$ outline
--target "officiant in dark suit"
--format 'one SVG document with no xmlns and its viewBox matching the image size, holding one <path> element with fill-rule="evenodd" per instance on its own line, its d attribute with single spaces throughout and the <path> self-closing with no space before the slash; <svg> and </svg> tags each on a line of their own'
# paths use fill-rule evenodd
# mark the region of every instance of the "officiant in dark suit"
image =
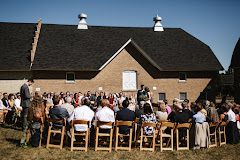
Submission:
<svg viewBox="0 0 240 160">
<path fill-rule="evenodd" d="M 145 95 L 144 86 L 145 85 L 141 85 L 141 89 L 139 91 L 138 89 L 137 98 L 138 104 L 140 104 L 140 101 L 139 96 L 141 95 Z"/>
<path fill-rule="evenodd" d="M 34 83 L 34 80 L 32 79 L 28 79 L 28 81 L 22 85 L 20 89 L 21 99 L 21 105 L 23 109 L 21 113 L 23 114 L 21 114 L 22 120 L 22 128 L 24 131 L 27 130 L 27 122 L 28 110 L 30 106 L 30 98 L 32 98 L 32 96 L 30 96 L 29 87 L 30 86 Z"/>
</svg>

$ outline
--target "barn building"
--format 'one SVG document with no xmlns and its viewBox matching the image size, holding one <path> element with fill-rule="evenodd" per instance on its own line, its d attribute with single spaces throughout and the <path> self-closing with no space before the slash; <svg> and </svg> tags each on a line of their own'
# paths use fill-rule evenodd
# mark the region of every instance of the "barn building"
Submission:
<svg viewBox="0 0 240 160">
<path fill-rule="evenodd" d="M 136 93 L 141 84 L 148 86 L 153 94 L 153 102 L 161 101 L 166 98 L 171 102 L 175 97 L 183 100 L 186 98 L 193 102 L 204 98 L 215 102 L 215 79 L 219 71 L 223 69 L 210 47 L 180 28 L 164 28 L 160 22 L 162 18 L 158 16 L 153 19 L 155 23 L 153 28 L 138 27 L 121 27 L 91 26 L 87 25 L 86 20 L 87 16 L 84 14 L 79 15 L 80 21 L 78 25 L 42 24 L 41 18 L 37 24 L 27 23 L 12 23 L 0 22 L 0 92 L 14 93 L 19 91 L 20 87 L 28 78 L 33 77 L 35 81 L 31 88 L 31 92 L 38 91 L 41 93 L 53 91 L 58 93 L 62 91 L 85 92 L 105 91 L 109 93 L 124 92 L 129 94 Z"/>
</svg>

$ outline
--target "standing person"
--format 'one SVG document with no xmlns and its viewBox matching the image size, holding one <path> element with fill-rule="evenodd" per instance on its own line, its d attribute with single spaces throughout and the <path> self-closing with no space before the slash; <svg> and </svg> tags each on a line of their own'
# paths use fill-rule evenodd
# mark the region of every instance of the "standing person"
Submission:
<svg viewBox="0 0 240 160">
<path fill-rule="evenodd" d="M 28 86 L 31 86 L 34 82 L 34 80 L 32 79 L 28 79 L 28 81 L 22 85 L 20 89 L 21 101 L 21 105 L 23 109 L 21 113 L 22 121 L 22 129 L 24 133 L 21 139 L 21 145 L 27 145 L 25 144 L 26 136 L 26 132 L 28 128 L 27 127 L 27 122 L 28 110 L 30 106 L 30 98 L 32 98 L 32 96 L 30 96 L 30 94 Z"/>
<path fill-rule="evenodd" d="M 145 87 L 145 94 L 147 98 L 146 101 L 146 103 L 149 103 L 151 107 L 152 111 L 153 110 L 151 102 L 152 96 L 149 88 L 147 87 Z"/>
<path fill-rule="evenodd" d="M 144 95 L 145 94 L 144 91 L 144 85 L 141 85 L 141 89 L 139 91 L 138 89 L 137 98 L 138 104 L 140 104 L 140 100 L 141 101 L 139 97 L 141 96 L 139 95 Z"/>
<path fill-rule="evenodd" d="M 168 100 L 166 99 L 164 99 L 165 106 L 167 110 L 167 111 L 168 116 L 171 112 L 171 109 L 169 105 L 168 104 Z"/>
</svg>

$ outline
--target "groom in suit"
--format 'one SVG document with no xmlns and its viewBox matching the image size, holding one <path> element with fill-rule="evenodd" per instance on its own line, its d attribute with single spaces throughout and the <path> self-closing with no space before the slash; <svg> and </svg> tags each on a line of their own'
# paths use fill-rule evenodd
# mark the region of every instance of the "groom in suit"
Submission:
<svg viewBox="0 0 240 160">
<path fill-rule="evenodd" d="M 28 110 L 30 106 L 30 98 L 32 98 L 32 96 L 30 96 L 29 88 L 27 87 L 31 86 L 34 82 L 34 80 L 32 79 L 28 79 L 28 81 L 22 85 L 20 90 L 21 98 L 21 105 L 23 109 L 21 113 L 22 113 L 22 128 L 25 132 L 27 129 L 27 122 Z"/>
</svg>

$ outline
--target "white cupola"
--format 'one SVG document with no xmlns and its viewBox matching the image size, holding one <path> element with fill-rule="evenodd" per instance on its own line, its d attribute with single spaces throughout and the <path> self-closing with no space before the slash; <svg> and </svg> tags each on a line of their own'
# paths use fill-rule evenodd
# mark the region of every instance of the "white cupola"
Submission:
<svg viewBox="0 0 240 160">
<path fill-rule="evenodd" d="M 78 25 L 78 29 L 88 29 L 88 27 L 86 21 L 87 15 L 83 13 L 82 13 L 78 15 L 78 17 L 80 20 L 79 24 Z"/>
<path fill-rule="evenodd" d="M 162 18 L 158 16 L 158 13 L 157 16 L 153 18 L 153 21 L 155 21 L 154 30 L 156 32 L 160 31 L 164 31 L 162 24 L 159 22 L 163 19 Z"/>
</svg>

